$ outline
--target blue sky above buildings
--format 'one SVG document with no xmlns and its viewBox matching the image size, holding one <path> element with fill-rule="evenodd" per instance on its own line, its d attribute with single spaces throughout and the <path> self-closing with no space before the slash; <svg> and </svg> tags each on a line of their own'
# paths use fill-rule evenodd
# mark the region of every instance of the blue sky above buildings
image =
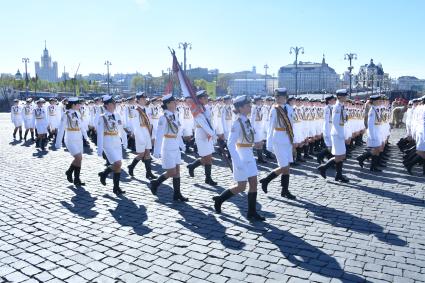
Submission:
<svg viewBox="0 0 425 283">
<path fill-rule="evenodd" d="M 391 77 L 410 75 L 425 78 L 425 55 L 423 51 L 425 40 L 425 25 L 422 19 L 425 8 L 425 1 L 415 0 L 404 1 L 364 0 L 353 1 L 323 0 L 301 0 L 297 1 L 275 0 L 213 0 L 74 0 L 70 1 L 40 0 L 23 0 L 19 1 L 2 1 L 2 15 L 0 19 L 0 73 L 14 73 L 18 68 L 23 70 L 22 57 L 30 57 L 29 72 L 34 73 L 34 61 L 39 61 L 46 39 L 48 49 L 54 61 L 58 61 L 60 74 L 65 66 L 67 71 L 73 73 L 80 62 L 80 73 L 85 74 L 92 72 L 106 73 L 105 59 L 112 62 L 111 73 L 150 72 L 156 75 L 171 66 L 171 59 L 167 46 L 177 48 L 179 42 L 187 41 L 192 43 L 193 49 L 188 51 L 188 63 L 193 67 L 217 68 L 222 72 L 249 70 L 254 66 L 262 73 L 264 64 L 269 64 L 269 74 L 277 73 L 279 67 L 294 62 L 294 57 L 288 53 L 291 46 L 304 46 L 305 52 L 298 60 L 320 62 L 324 53 L 327 62 L 340 74 L 348 67 L 343 55 L 348 52 L 358 53 L 358 60 L 354 62 L 354 72 L 358 72 L 358 66 L 369 62 L 372 57 L 376 64 L 380 62 Z M 183 60 L 183 51 L 176 49 L 179 59 Z"/>
</svg>

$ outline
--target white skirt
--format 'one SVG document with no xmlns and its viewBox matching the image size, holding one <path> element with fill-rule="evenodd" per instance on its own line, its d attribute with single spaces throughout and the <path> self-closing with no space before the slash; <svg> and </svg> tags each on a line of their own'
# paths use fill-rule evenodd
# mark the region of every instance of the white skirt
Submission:
<svg viewBox="0 0 425 283">
<path fill-rule="evenodd" d="M 289 163 L 293 162 L 292 147 L 292 145 L 290 144 L 273 143 L 273 151 L 276 157 L 279 167 L 286 167 L 290 164 Z"/>
<path fill-rule="evenodd" d="M 161 160 L 162 168 L 165 170 L 172 169 L 181 164 L 181 153 L 179 149 L 175 150 L 162 150 L 161 155 Z"/>
<path fill-rule="evenodd" d="M 199 156 L 204 157 L 212 154 L 214 151 L 213 139 L 211 137 L 208 141 L 208 139 L 195 138 L 195 139 L 197 146 Z"/>
<path fill-rule="evenodd" d="M 22 119 L 20 118 L 15 118 L 13 122 L 15 127 L 19 127 L 22 126 Z"/>
<path fill-rule="evenodd" d="M 47 134 L 48 130 L 47 132 L 47 125 L 48 127 L 47 123 L 36 123 L 35 127 L 37 131 L 38 134 Z"/>
<path fill-rule="evenodd" d="M 119 147 L 104 147 L 104 152 L 107 157 L 108 161 L 112 164 L 118 161 L 121 161 L 122 159 L 122 150 L 121 146 Z"/>
<path fill-rule="evenodd" d="M 339 138 L 341 137 L 333 135 L 331 136 L 332 146 L 332 154 L 335 155 L 345 155 L 346 153 L 346 149 L 345 142 L 344 138 Z"/>
<path fill-rule="evenodd" d="M 71 155 L 73 156 L 84 153 L 83 152 L 83 143 L 82 139 L 76 139 L 68 140 L 70 139 L 65 139 L 65 143 L 66 147 Z"/>
<path fill-rule="evenodd" d="M 151 140 L 148 136 L 141 134 L 136 134 L 135 136 L 135 140 L 136 152 L 138 153 L 142 153 L 146 151 L 144 150 L 149 150 L 152 148 L 152 144 Z"/>
</svg>

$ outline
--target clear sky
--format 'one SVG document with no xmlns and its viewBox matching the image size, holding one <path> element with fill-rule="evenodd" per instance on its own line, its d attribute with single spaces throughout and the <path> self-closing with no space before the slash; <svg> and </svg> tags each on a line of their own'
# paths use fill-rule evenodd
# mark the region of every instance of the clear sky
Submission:
<svg viewBox="0 0 425 283">
<path fill-rule="evenodd" d="M 277 73 L 279 67 L 294 62 L 294 57 L 288 53 L 291 46 L 304 46 L 305 52 L 299 60 L 320 62 L 324 53 L 328 63 L 340 74 L 348 67 L 343 55 L 348 52 L 358 53 L 358 60 L 354 62 L 354 72 L 358 72 L 358 66 L 368 63 L 372 57 L 375 63 L 381 62 L 385 71 L 392 77 L 412 75 L 425 79 L 425 0 L 361 0 L 351 1 L 329 0 L 123 0 L 22 0 L 17 1 L 1 1 L 0 32 L 0 73 L 14 73 L 18 69 L 23 70 L 22 56 L 30 58 L 29 72 L 34 73 L 34 61 L 40 61 L 45 39 L 53 60 L 58 61 L 60 74 L 64 66 L 72 74 L 81 62 L 80 73 L 87 74 L 91 72 L 106 73 L 105 59 L 112 62 L 111 73 L 148 72 L 157 75 L 171 66 L 171 57 L 166 46 L 177 48 L 179 42 L 191 42 L 193 47 L 188 53 L 188 63 L 195 67 L 217 68 L 222 72 L 249 70 L 255 65 L 258 72 L 264 73 L 263 65 L 267 63 L 270 67 L 269 74 Z M 183 60 L 183 51 L 176 49 L 179 60 Z"/>
</svg>

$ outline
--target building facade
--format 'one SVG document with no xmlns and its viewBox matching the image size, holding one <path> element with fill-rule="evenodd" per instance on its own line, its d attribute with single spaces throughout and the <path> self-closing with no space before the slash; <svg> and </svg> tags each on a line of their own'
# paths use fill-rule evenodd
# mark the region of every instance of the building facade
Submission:
<svg viewBox="0 0 425 283">
<path fill-rule="evenodd" d="M 230 94 L 234 96 L 241 95 L 261 95 L 272 94 L 274 90 L 278 85 L 278 81 L 277 78 L 267 77 L 267 79 L 261 78 L 263 79 L 234 79 L 229 81 L 229 86 L 228 90 Z"/>
<path fill-rule="evenodd" d="M 304 93 L 333 92 L 340 86 L 340 77 L 325 61 L 324 56 L 321 63 L 303 62 L 299 62 L 297 67 L 293 64 L 284 66 L 279 69 L 278 80 L 279 87 L 287 87 L 289 94 L 295 94 L 296 84 L 297 84 L 298 94 Z M 295 82 L 297 77 L 297 83 Z"/>
<path fill-rule="evenodd" d="M 425 80 L 416 78 L 417 77 L 411 76 L 402 76 L 397 79 L 397 89 L 400 90 L 405 90 L 409 91 L 411 90 L 416 91 L 420 91 L 420 92 L 425 90 Z"/>
<path fill-rule="evenodd" d="M 45 49 L 43 50 L 43 54 L 40 62 L 35 62 L 35 72 L 39 79 L 44 80 L 51 82 L 57 82 L 58 80 L 58 63 L 54 61 L 53 63 L 45 44 Z"/>
</svg>

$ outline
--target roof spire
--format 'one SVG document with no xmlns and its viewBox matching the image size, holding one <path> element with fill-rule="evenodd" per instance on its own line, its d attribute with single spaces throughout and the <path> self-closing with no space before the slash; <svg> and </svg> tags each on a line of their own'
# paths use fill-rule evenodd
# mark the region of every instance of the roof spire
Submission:
<svg viewBox="0 0 425 283">
<path fill-rule="evenodd" d="M 325 59 L 325 54 L 323 54 L 322 63 L 323 65 L 326 64 Z"/>
<path fill-rule="evenodd" d="M 47 50 L 46 39 L 45 41 L 45 50 Z"/>
</svg>

